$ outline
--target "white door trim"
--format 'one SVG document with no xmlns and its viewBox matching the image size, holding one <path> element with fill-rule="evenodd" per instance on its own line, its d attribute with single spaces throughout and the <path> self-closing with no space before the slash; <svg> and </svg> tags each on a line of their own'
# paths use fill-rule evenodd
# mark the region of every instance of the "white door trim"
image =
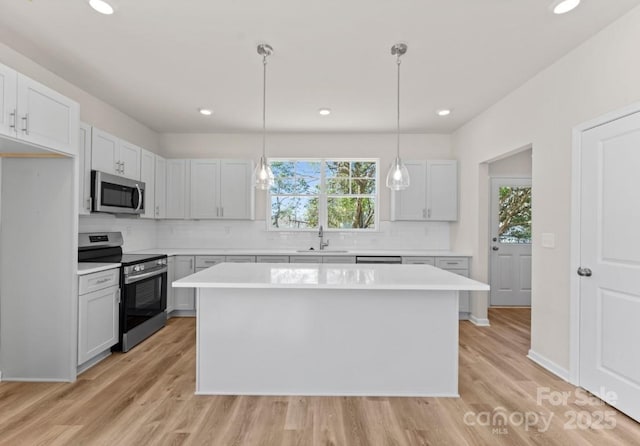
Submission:
<svg viewBox="0 0 640 446">
<path fill-rule="evenodd" d="M 581 140 L 583 132 L 627 116 L 640 112 L 640 101 L 631 105 L 615 111 L 607 113 L 592 120 L 587 121 L 574 127 L 572 131 L 572 166 L 571 197 L 571 218 L 570 263 L 569 267 L 570 275 L 570 333 L 569 344 L 570 352 L 569 375 L 569 382 L 579 387 L 580 383 L 579 369 L 580 363 L 580 282 L 576 270 L 580 264 L 581 254 L 580 250 L 581 230 L 580 224 L 581 200 Z"/>
</svg>

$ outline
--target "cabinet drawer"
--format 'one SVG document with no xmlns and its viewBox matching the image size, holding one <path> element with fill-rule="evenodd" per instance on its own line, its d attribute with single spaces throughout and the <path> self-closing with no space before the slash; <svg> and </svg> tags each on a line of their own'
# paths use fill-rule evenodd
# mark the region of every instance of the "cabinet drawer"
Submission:
<svg viewBox="0 0 640 446">
<path fill-rule="evenodd" d="M 403 257 L 402 259 L 402 263 L 405 264 L 424 264 L 428 265 L 435 266 L 435 258 L 433 257 Z"/>
<path fill-rule="evenodd" d="M 228 263 L 255 263 L 256 261 L 256 257 L 254 256 L 226 256 L 224 261 Z"/>
<path fill-rule="evenodd" d="M 469 259 L 465 257 L 438 257 L 436 260 L 436 266 L 443 269 L 469 269 Z"/>
<path fill-rule="evenodd" d="M 225 256 L 196 256 L 196 263 L 195 268 L 207 268 L 214 265 L 225 261 Z"/>
<path fill-rule="evenodd" d="M 272 256 L 266 255 L 268 256 L 257 256 L 256 258 L 256 262 L 259 263 L 289 263 L 289 256 L 282 256 L 276 255 Z"/>
<path fill-rule="evenodd" d="M 355 264 L 357 259 L 353 256 L 323 256 L 322 258 L 322 262 L 324 263 L 339 264 Z"/>
<path fill-rule="evenodd" d="M 304 263 L 317 264 L 322 263 L 322 258 L 319 256 L 290 256 L 290 263 Z"/>
<path fill-rule="evenodd" d="M 115 268 L 110 270 L 84 275 L 79 277 L 79 281 L 78 294 L 82 295 L 88 293 L 114 286 L 119 286 L 119 282 L 120 268 Z"/>
</svg>

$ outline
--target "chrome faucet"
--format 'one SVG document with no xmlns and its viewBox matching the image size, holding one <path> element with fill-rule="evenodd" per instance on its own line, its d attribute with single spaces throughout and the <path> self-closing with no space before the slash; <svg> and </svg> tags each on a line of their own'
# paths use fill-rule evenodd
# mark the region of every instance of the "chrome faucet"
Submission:
<svg viewBox="0 0 640 446">
<path fill-rule="evenodd" d="M 320 224 L 318 236 L 320 238 L 320 242 L 319 249 L 322 250 L 326 247 L 329 246 L 329 241 L 328 239 L 325 243 L 324 241 L 324 237 L 323 226 L 321 225 Z"/>
</svg>

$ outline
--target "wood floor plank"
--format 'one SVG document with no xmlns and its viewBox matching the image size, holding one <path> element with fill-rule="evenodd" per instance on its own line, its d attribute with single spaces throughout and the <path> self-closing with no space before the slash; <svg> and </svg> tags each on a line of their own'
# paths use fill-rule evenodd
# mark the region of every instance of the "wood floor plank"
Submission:
<svg viewBox="0 0 640 446">
<path fill-rule="evenodd" d="M 640 445 L 640 425 L 607 405 L 582 406 L 577 403 L 576 388 L 526 358 L 530 344 L 530 313 L 528 309 L 501 308 L 490 310 L 491 327 L 478 327 L 468 322 L 460 323 L 459 384 L 460 398 L 420 398 L 199 396 L 195 394 L 195 320 L 191 318 L 172 318 L 164 329 L 126 354 L 115 353 L 80 376 L 76 383 L 0 383 L 0 445 L 80 445 L 273 446 L 396 446 L 468 445 L 473 446 L 564 445 Z M 567 414 L 582 412 L 585 417 L 608 412 L 615 425 L 600 429 L 593 424 L 580 427 L 571 424 Z M 538 398 L 540 392 L 568 392 L 571 396 L 564 405 Z M 496 422 L 505 419 L 506 425 Z M 523 420 L 532 417 L 526 425 Z"/>
</svg>

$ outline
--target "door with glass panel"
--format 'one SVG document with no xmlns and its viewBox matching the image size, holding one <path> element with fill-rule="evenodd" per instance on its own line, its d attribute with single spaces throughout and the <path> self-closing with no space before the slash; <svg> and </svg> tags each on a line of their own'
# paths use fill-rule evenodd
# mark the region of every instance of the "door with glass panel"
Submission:
<svg viewBox="0 0 640 446">
<path fill-rule="evenodd" d="M 531 183 L 531 179 L 513 178 L 493 178 L 491 182 L 490 273 L 490 305 L 495 306 L 531 306 L 531 301 Z"/>
</svg>

